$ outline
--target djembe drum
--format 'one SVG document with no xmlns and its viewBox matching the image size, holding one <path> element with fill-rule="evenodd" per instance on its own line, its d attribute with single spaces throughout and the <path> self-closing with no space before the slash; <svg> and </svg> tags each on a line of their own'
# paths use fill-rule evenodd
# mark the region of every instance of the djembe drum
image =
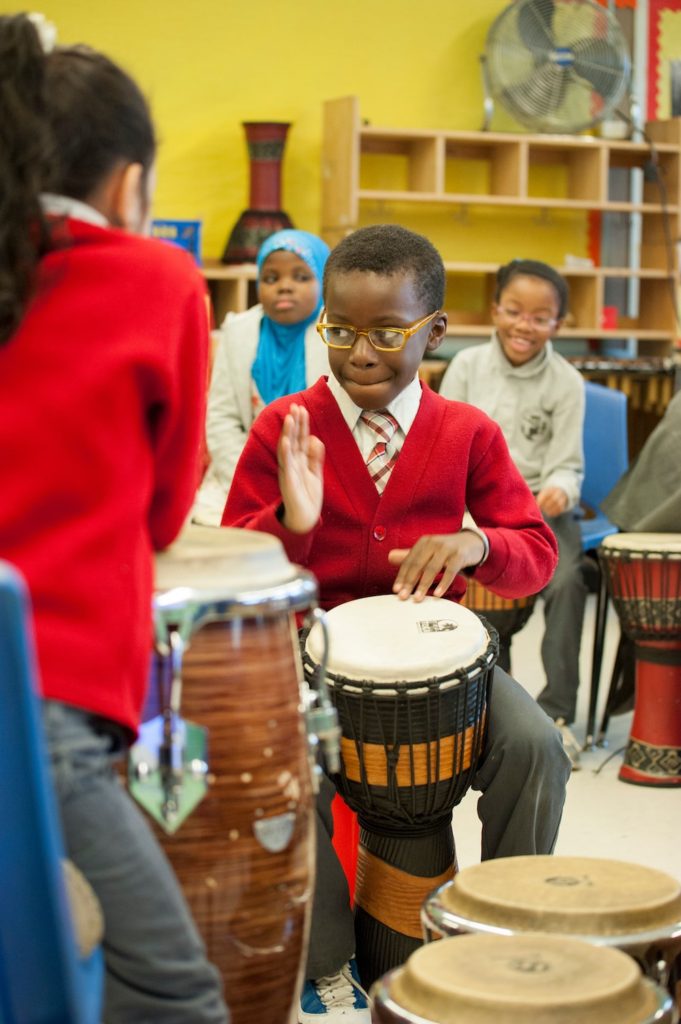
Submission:
<svg viewBox="0 0 681 1024">
<path fill-rule="evenodd" d="M 496 664 L 510 673 L 510 649 L 513 636 L 523 628 L 531 616 L 536 600 L 536 595 L 515 599 L 502 597 L 494 593 L 473 578 L 468 578 L 466 591 L 460 601 L 461 605 L 484 617 L 487 622 L 491 623 L 499 634 L 499 655 Z"/>
<path fill-rule="evenodd" d="M 491 680 L 497 647 L 477 615 L 451 602 L 428 597 L 421 603 L 399 601 L 394 595 L 353 600 L 328 613 L 329 647 L 327 684 L 341 724 L 341 770 L 334 780 L 344 800 L 358 815 L 360 836 L 355 893 L 356 957 L 364 986 L 404 960 L 422 941 L 420 909 L 426 894 L 456 872 L 452 811 L 471 784 L 483 747 Z M 321 633 L 315 625 L 305 641 L 304 670 L 312 685 L 321 664 Z"/>
<path fill-rule="evenodd" d="M 314 838 L 312 776 L 301 694 L 302 672 L 294 612 L 314 606 L 317 587 L 312 577 L 289 562 L 279 541 L 271 536 L 250 531 L 191 526 L 175 544 L 157 557 L 154 608 L 156 643 L 149 699 L 139 740 L 130 753 L 129 781 L 131 792 L 151 816 L 156 834 L 176 873 L 207 948 L 208 956 L 222 972 L 232 1024 L 252 1024 L 255 1005 L 259 1024 L 281 1024 L 288 1021 L 302 982 L 314 872 Z"/>
<path fill-rule="evenodd" d="M 599 948 L 575 939 L 531 933 L 506 937 L 495 935 L 471 935 L 426 945 L 412 954 L 406 964 L 383 977 L 372 989 L 374 1024 L 546 1024 L 672 1024 L 678 1019 L 670 995 L 653 982 L 643 977 L 637 965 L 619 950 Z"/>
<path fill-rule="evenodd" d="M 614 860 L 597 858 L 536 855 L 494 859 L 463 869 L 453 881 L 443 885 L 426 899 L 421 913 L 426 940 L 480 933 L 508 936 L 540 931 L 579 939 L 590 944 L 618 949 L 633 957 L 647 976 L 660 985 L 669 986 L 675 961 L 681 951 L 681 883 L 665 873 L 640 865 Z"/>
<path fill-rule="evenodd" d="M 681 534 L 619 533 L 606 538 L 599 549 L 599 558 L 622 630 L 634 644 L 635 670 L 635 705 L 629 740 L 619 775 L 623 781 L 647 786 L 681 786 Z"/>
</svg>

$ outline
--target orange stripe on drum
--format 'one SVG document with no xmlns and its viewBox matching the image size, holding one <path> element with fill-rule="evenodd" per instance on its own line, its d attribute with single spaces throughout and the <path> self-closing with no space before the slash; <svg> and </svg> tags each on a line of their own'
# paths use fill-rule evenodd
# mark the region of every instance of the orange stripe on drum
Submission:
<svg viewBox="0 0 681 1024">
<path fill-rule="evenodd" d="M 391 783 L 395 775 L 399 788 L 432 784 L 449 779 L 470 768 L 474 740 L 484 731 L 484 714 L 482 721 L 469 727 L 463 732 L 444 737 L 430 742 L 401 745 L 394 770 L 391 765 Z M 392 761 L 395 756 L 395 748 L 387 749 L 384 745 L 364 742 L 357 743 L 344 735 L 341 740 L 341 751 L 345 776 L 348 780 L 359 783 L 365 781 L 369 786 L 388 787 L 388 755 Z"/>
<path fill-rule="evenodd" d="M 360 843 L 357 865 L 356 904 L 372 917 L 394 931 L 421 940 L 423 935 L 420 913 L 423 903 L 433 890 L 453 878 L 456 872 L 456 865 L 452 866 L 438 876 L 417 876 L 396 868 L 370 853 Z"/>
<path fill-rule="evenodd" d="M 501 611 L 525 608 L 534 605 L 537 595 L 519 598 L 505 598 L 492 592 L 474 579 L 467 579 L 467 590 L 459 602 L 462 606 L 474 611 Z"/>
</svg>

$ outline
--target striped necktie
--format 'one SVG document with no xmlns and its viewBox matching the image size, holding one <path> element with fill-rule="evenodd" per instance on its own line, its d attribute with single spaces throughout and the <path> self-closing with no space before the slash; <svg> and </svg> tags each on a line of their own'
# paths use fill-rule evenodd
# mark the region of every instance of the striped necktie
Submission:
<svg viewBox="0 0 681 1024">
<path fill-rule="evenodd" d="M 377 488 L 380 495 L 383 491 L 398 457 L 399 451 L 388 452 L 388 445 L 392 439 L 398 427 L 397 420 L 386 410 L 381 410 L 374 412 L 363 412 L 359 418 L 377 434 L 377 441 L 368 456 L 366 462 L 369 473 Z"/>
</svg>

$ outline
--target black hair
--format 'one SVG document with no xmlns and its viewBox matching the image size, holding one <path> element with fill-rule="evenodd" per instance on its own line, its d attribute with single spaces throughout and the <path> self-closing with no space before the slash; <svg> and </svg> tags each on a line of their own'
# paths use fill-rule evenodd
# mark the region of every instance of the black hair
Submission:
<svg viewBox="0 0 681 1024">
<path fill-rule="evenodd" d="M 105 56 L 84 46 L 59 48 L 45 54 L 35 27 L 26 15 L 0 17 L 0 343 L 7 340 L 17 329 L 31 295 L 37 261 L 51 246 L 49 230 L 40 208 L 40 192 L 51 191 L 86 202 L 109 172 L 122 162 L 142 164 L 145 179 L 155 157 L 156 141 L 148 105 L 135 81 Z"/>
<path fill-rule="evenodd" d="M 500 267 L 497 272 L 494 299 L 495 303 L 499 301 L 504 290 L 516 276 L 531 276 L 545 280 L 553 286 L 558 300 L 558 317 L 563 318 L 567 312 L 569 300 L 569 290 L 568 285 L 564 277 L 550 265 L 540 261 L 525 259 L 515 259 Z"/>
<path fill-rule="evenodd" d="M 437 249 L 427 238 L 398 225 L 383 224 L 360 228 L 344 238 L 331 252 L 326 263 L 323 280 L 323 292 L 325 296 L 330 276 L 337 273 L 369 272 L 385 276 L 401 274 L 412 274 L 416 285 L 418 299 L 423 301 L 425 313 L 441 309 L 444 301 L 445 287 L 445 273 L 442 259 Z"/>
</svg>

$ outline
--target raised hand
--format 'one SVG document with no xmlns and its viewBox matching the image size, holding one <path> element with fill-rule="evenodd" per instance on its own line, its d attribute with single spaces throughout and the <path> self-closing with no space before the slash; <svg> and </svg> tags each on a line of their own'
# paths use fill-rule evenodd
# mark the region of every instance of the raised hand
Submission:
<svg viewBox="0 0 681 1024">
<path fill-rule="evenodd" d="M 323 497 L 323 469 L 325 450 L 323 442 L 315 436 L 310 434 L 308 410 L 303 406 L 292 403 L 284 421 L 277 449 L 279 472 L 279 484 L 284 510 L 282 521 L 285 527 L 295 533 L 305 533 L 313 529 L 320 517 Z"/>
<path fill-rule="evenodd" d="M 400 567 L 392 590 L 403 601 L 412 595 L 416 603 L 423 600 L 437 576 L 442 574 L 432 595 L 439 598 L 446 593 L 457 574 L 467 567 L 478 564 L 484 556 L 484 545 L 480 535 L 471 531 L 463 530 L 455 534 L 422 536 L 410 549 L 393 549 L 388 556 L 390 563 Z"/>
</svg>

